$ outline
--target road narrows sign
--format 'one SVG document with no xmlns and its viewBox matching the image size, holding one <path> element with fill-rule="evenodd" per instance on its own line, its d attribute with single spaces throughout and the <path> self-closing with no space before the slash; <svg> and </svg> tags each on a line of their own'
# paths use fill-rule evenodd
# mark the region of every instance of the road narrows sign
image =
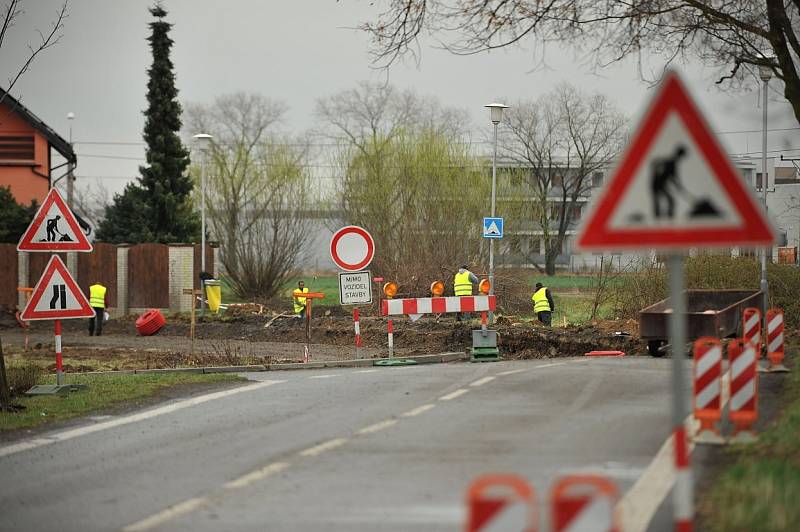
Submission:
<svg viewBox="0 0 800 532">
<path fill-rule="evenodd" d="M 361 227 L 357 226 L 345 226 L 334 233 L 330 243 L 330 251 L 331 257 L 335 264 L 341 269 L 348 271 L 360 271 L 367 267 L 371 262 L 374 256 L 375 248 L 374 241 L 370 233 Z"/>
<path fill-rule="evenodd" d="M 22 251 L 42 252 L 65 251 L 90 252 L 93 248 L 83 232 L 75 216 L 57 190 L 53 187 L 48 193 L 29 226 L 18 243 L 17 250 Z"/>
<path fill-rule="evenodd" d="M 676 73 L 670 71 L 661 83 L 628 145 L 579 230 L 577 247 L 584 250 L 647 249 L 682 249 L 699 246 L 718 247 L 768 245 L 774 241 L 774 234 L 763 209 L 731 162 Z"/>
<path fill-rule="evenodd" d="M 95 312 L 62 261 L 57 255 L 53 255 L 47 265 L 43 274 L 34 288 L 31 298 L 20 316 L 24 321 L 81 318 L 95 317 Z"/>
</svg>

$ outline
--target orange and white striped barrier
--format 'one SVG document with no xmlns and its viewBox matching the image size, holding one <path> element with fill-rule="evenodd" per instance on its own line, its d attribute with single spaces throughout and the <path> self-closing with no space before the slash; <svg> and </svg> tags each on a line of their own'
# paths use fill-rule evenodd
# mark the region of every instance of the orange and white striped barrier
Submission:
<svg viewBox="0 0 800 532">
<path fill-rule="evenodd" d="M 729 417 L 734 426 L 732 442 L 745 442 L 754 441 L 756 437 L 753 425 L 757 418 L 758 394 L 758 360 L 754 344 L 737 339 L 732 341 L 728 347 L 728 355 L 730 366 L 730 386 Z"/>
<path fill-rule="evenodd" d="M 695 341 L 694 346 L 693 381 L 693 406 L 694 418 L 699 421 L 700 425 L 693 441 L 701 443 L 723 444 L 726 440 L 721 436 L 718 424 L 721 419 L 722 346 L 718 338 L 704 337 Z"/>
<path fill-rule="evenodd" d="M 744 308 L 743 315 L 743 337 L 745 342 L 749 342 L 753 344 L 756 350 L 756 354 L 760 357 L 761 349 L 761 312 L 758 308 L 752 307 Z"/>
<path fill-rule="evenodd" d="M 467 493 L 468 516 L 465 528 L 466 532 L 537 532 L 538 517 L 535 493 L 533 489 L 523 477 L 510 474 L 495 474 L 480 477 L 471 484 Z"/>
<path fill-rule="evenodd" d="M 767 310 L 767 333 L 766 338 L 768 365 L 767 372 L 788 372 L 789 370 L 783 365 L 784 353 L 784 314 L 782 310 L 777 308 Z"/>
<path fill-rule="evenodd" d="M 613 482 L 604 477 L 596 475 L 574 475 L 558 479 L 551 489 L 550 504 L 552 531 L 557 532 L 619 532 L 620 528 L 615 509 L 619 497 L 617 489 Z"/>
<path fill-rule="evenodd" d="M 689 447 L 685 425 L 682 423 L 673 429 L 673 442 L 676 478 L 673 490 L 673 508 L 674 530 L 678 532 L 692 532 L 693 528 L 694 500 L 692 474 Z"/>
<path fill-rule="evenodd" d="M 355 338 L 355 345 L 357 349 L 362 347 L 361 335 L 360 330 L 360 317 L 358 308 L 354 308 L 353 311 L 354 326 Z"/>
<path fill-rule="evenodd" d="M 393 328 L 393 320 L 390 318 L 387 323 L 388 348 L 388 353 L 390 358 L 392 358 L 394 354 Z"/>
<path fill-rule="evenodd" d="M 434 314 L 461 312 L 473 312 L 494 311 L 496 307 L 496 296 L 492 295 L 484 296 L 463 296 L 393 299 L 386 299 L 381 302 L 383 316 L 396 315 L 409 315 Z"/>
</svg>

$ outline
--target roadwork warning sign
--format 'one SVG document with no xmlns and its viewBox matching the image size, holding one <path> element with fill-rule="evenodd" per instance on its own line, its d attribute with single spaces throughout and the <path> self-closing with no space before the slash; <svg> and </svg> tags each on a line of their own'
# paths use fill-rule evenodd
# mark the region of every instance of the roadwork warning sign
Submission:
<svg viewBox="0 0 800 532">
<path fill-rule="evenodd" d="M 371 275 L 369 271 L 354 272 L 339 273 L 339 292 L 341 305 L 348 305 L 371 304 L 372 300 Z"/>
</svg>

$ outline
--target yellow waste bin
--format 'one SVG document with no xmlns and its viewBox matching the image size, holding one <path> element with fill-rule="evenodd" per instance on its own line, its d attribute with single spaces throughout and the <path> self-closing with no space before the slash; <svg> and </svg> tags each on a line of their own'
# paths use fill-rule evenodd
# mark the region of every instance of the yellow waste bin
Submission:
<svg viewBox="0 0 800 532">
<path fill-rule="evenodd" d="M 208 279 L 204 282 L 209 311 L 217 313 L 221 304 L 221 286 L 220 281 L 213 279 Z"/>
</svg>

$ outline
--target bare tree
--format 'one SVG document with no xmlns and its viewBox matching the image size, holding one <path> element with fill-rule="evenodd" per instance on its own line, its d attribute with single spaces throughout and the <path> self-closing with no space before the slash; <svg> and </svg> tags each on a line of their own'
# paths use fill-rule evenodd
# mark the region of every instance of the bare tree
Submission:
<svg viewBox="0 0 800 532">
<path fill-rule="evenodd" d="M 273 130 L 286 111 L 285 105 L 256 94 L 235 93 L 217 98 L 212 105 L 187 105 L 187 131 L 208 133 L 214 136 L 207 176 L 208 185 L 206 202 L 212 233 L 220 239 L 223 266 L 236 292 L 242 296 L 269 298 L 277 292 L 292 273 L 302 253 L 309 221 L 306 215 L 309 178 L 306 171 L 305 150 L 301 143 L 291 143 L 276 137 Z M 195 164 L 194 175 L 199 178 L 199 168 Z"/>
<path fill-rule="evenodd" d="M 573 227 L 592 185 L 592 178 L 595 173 L 607 168 L 622 146 L 626 121 L 624 117 L 604 95 L 585 95 L 570 85 L 563 84 L 534 102 L 520 102 L 512 106 L 502 127 L 502 151 L 512 163 L 511 173 L 522 173 L 530 189 L 523 193 L 530 194 L 535 206 L 532 212 L 544 240 L 545 250 L 544 272 L 553 276 L 557 257 L 561 254 L 569 230 Z"/>
<path fill-rule="evenodd" d="M 64 21 L 67 16 L 67 1 L 65 1 L 56 13 L 56 17 L 49 30 L 45 32 L 37 29 L 36 32 L 39 38 L 38 43 L 27 45 L 28 53 L 22 58 L 22 62 L 12 70 L 8 78 L 8 83 L 4 92 L 0 93 L 0 105 L 5 100 L 6 94 L 11 92 L 16 83 L 29 68 L 38 54 L 58 43 L 62 36 L 61 32 L 64 26 Z M 23 13 L 23 0 L 8 0 L 0 14 L 2 21 L 0 28 L 0 48 L 2 48 L 9 30 L 13 28 L 17 20 Z"/>
<path fill-rule="evenodd" d="M 588 51 L 587 57 L 599 67 L 634 55 L 642 65 L 644 51 L 665 56 L 668 64 L 677 58 L 697 57 L 704 62 L 730 72 L 717 83 L 735 78 L 740 82 L 759 65 L 769 67 L 784 84 L 784 95 L 793 107 L 796 118 L 800 121 L 800 3 L 796 0 L 658 0 L 639 1 L 623 0 L 387 0 L 388 7 L 375 20 L 365 23 L 362 28 L 371 34 L 376 61 L 387 66 L 406 53 L 417 54 L 415 44 L 421 34 L 433 35 L 451 51 L 458 54 L 470 54 L 531 41 L 538 46 L 541 58 L 547 42 L 560 41 Z"/>
</svg>

